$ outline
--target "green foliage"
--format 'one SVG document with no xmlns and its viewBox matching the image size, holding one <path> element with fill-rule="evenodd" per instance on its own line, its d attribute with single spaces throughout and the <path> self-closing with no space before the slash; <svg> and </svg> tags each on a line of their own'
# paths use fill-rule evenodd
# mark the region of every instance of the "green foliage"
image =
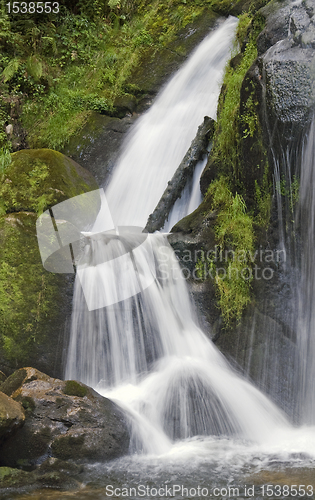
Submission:
<svg viewBox="0 0 315 500">
<path fill-rule="evenodd" d="M 0 149 L 0 181 L 2 182 L 8 168 L 12 161 L 10 151 L 6 148 L 4 147 Z"/>
<path fill-rule="evenodd" d="M 241 88 L 245 75 L 257 56 L 256 38 L 263 26 L 263 21 L 259 16 L 252 18 L 247 12 L 240 16 L 236 37 L 236 45 L 235 50 L 236 54 L 242 47 L 242 52 L 238 54 L 234 61 L 233 66 L 229 63 L 226 68 L 223 84 L 223 92 L 220 97 L 217 126 L 214 141 L 214 146 L 212 155 L 222 166 L 224 173 L 234 179 L 236 185 L 240 183 L 241 157 L 241 140 L 248 137 L 253 137 L 258 125 L 258 120 L 256 108 L 259 103 L 255 102 L 251 93 L 245 104 L 245 108 L 241 117 L 240 112 Z M 244 128 L 243 137 L 240 133 L 241 128 Z"/>
<path fill-rule="evenodd" d="M 42 342 L 47 333 L 48 326 L 42 327 L 46 322 L 48 314 L 51 319 L 58 314 L 58 308 L 54 301 L 58 302 L 57 298 L 59 277 L 47 274 L 41 265 L 35 231 L 36 214 L 20 214 L 16 216 L 5 216 L 0 219 L 0 235 L 2 243 L 0 254 L 0 346 L 5 358 L 11 362 L 22 365 L 27 362 L 34 351 L 35 346 Z"/>
<path fill-rule="evenodd" d="M 251 299 L 252 264 L 250 258 L 254 248 L 254 237 L 253 220 L 246 212 L 246 206 L 243 198 L 239 194 L 233 195 L 228 185 L 228 180 L 222 176 L 210 184 L 207 194 L 212 200 L 212 209 L 218 211 L 218 215 L 215 230 L 219 247 L 226 256 L 224 264 L 225 271 L 223 276 L 216 272 L 216 265 L 213 259 L 208 259 L 207 266 L 214 276 L 218 297 L 218 301 L 225 324 L 229 327 L 235 320 L 239 323 L 244 309 Z M 204 263 L 197 261 L 197 276 L 204 279 Z"/>
<path fill-rule="evenodd" d="M 238 176 L 240 145 L 239 120 L 240 104 L 240 93 L 242 82 L 247 71 L 257 56 L 257 50 L 254 41 L 252 41 L 246 45 L 245 51 L 237 68 L 227 67 L 223 84 L 226 90 L 224 97 L 224 103 L 221 105 L 218 117 L 218 124 L 213 155 L 219 158 L 221 161 L 226 163 L 226 169 L 233 173 L 236 180 Z"/>
<path fill-rule="evenodd" d="M 288 200 L 289 208 L 292 214 L 293 214 L 296 205 L 299 199 L 299 192 L 300 186 L 298 178 L 294 174 L 292 181 L 289 182 L 283 175 L 281 179 L 276 185 L 276 189 L 279 194 Z"/>
<path fill-rule="evenodd" d="M 256 221 L 259 226 L 267 229 L 270 219 L 271 208 L 272 196 L 272 190 L 268 178 L 268 171 L 269 167 L 267 161 L 265 168 L 262 185 L 260 187 L 256 179 L 255 184 L 255 198 L 258 210 Z"/>
<path fill-rule="evenodd" d="M 60 150 L 71 136 L 82 127 L 92 110 L 111 115 L 115 113 L 114 104 L 116 98 L 124 95 L 128 86 L 130 75 L 144 57 L 154 57 L 155 52 L 171 42 L 181 28 L 202 14 L 207 2 L 200 1 L 184 2 L 180 0 L 147 2 L 147 0 L 111 0 L 107 3 L 103 0 L 65 0 L 58 15 L 38 15 L 8 16 L 4 8 L 0 26 L 0 88 L 3 95 L 5 90 L 9 96 L 17 96 L 22 107 L 22 125 L 27 130 L 29 146 L 34 148 L 47 147 Z M 6 143 L 7 138 L 3 134 L 0 138 L 0 146 Z M 134 93 L 139 95 L 139 90 Z"/>
</svg>

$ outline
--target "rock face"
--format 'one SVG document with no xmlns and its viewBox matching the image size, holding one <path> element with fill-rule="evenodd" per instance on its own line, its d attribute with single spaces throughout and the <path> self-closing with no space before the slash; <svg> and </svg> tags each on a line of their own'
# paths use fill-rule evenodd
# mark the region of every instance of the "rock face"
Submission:
<svg viewBox="0 0 315 500">
<path fill-rule="evenodd" d="M 35 225 L 38 213 L 53 205 L 69 198 L 97 188 L 96 182 L 90 173 L 62 154 L 51 150 L 26 150 L 12 154 L 12 162 L 6 170 L 0 188 L 1 205 L 0 210 L 0 324 L 0 366 L 8 373 L 23 365 L 32 363 L 35 367 L 54 375 L 62 377 L 62 360 L 66 327 L 71 311 L 73 275 L 61 275 L 49 273 L 43 268 L 38 247 Z"/>
<path fill-rule="evenodd" d="M 5 442 L 0 450 L 0 466 L 17 467 L 33 467 L 44 462 L 47 458 L 52 457 L 63 460 L 104 461 L 118 457 L 128 452 L 129 442 L 129 434 L 126 418 L 120 408 L 108 399 L 104 398 L 86 385 L 73 381 L 63 381 L 52 378 L 32 368 L 23 368 L 11 375 L 1 387 L 4 392 L 22 405 L 25 411 L 25 424 L 16 434 Z"/>
<path fill-rule="evenodd" d="M 7 438 L 15 432 L 24 424 L 25 416 L 23 411 L 21 405 L 5 394 L 0 391 L 0 443 L 3 439 Z"/>
<path fill-rule="evenodd" d="M 311 118 L 315 104 L 315 91 L 314 87 L 315 69 L 315 2 L 311 0 L 303 2 L 293 2 L 288 0 L 284 2 L 273 1 L 260 11 L 266 19 L 266 26 L 258 38 L 257 43 L 259 55 L 256 66 L 259 68 L 260 80 L 265 96 L 267 127 L 269 124 L 269 133 L 273 132 L 276 126 L 279 130 L 279 135 L 284 134 L 286 140 L 291 141 L 298 138 L 299 134 L 304 130 Z"/>
</svg>

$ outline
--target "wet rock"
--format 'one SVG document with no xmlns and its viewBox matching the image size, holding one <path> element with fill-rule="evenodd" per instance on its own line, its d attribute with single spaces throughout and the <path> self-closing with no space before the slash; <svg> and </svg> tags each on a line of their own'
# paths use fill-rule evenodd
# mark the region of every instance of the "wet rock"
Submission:
<svg viewBox="0 0 315 500">
<path fill-rule="evenodd" d="M 260 9 L 260 13 L 265 19 L 265 27 L 257 38 L 257 43 L 258 55 L 262 55 L 271 47 L 281 40 L 285 39 L 288 36 L 290 24 L 291 4 L 292 4 L 291 0 L 285 0 L 284 2 L 278 1 L 272 1 L 266 6 Z"/>
<path fill-rule="evenodd" d="M 116 111 L 116 116 L 120 118 L 124 117 L 127 113 L 128 113 L 132 114 L 136 109 L 137 104 L 137 100 L 135 96 L 129 95 L 125 95 L 119 97 L 115 99 L 114 104 L 113 104 Z"/>
<path fill-rule="evenodd" d="M 68 144 L 63 151 L 64 154 L 70 157 L 92 173 L 95 177 L 99 185 L 103 185 L 108 179 L 118 157 L 122 143 L 128 131 L 139 115 L 127 116 L 121 119 L 99 114 L 95 112 L 90 117 L 88 121 L 81 131 L 70 139 Z"/>
<path fill-rule="evenodd" d="M 287 0 L 284 2 L 274 1 L 259 11 L 266 18 L 266 24 L 264 29 L 257 39 L 257 43 L 259 58 L 256 64 L 256 71 L 262 90 L 263 99 L 262 106 L 264 115 L 262 122 L 267 141 L 273 145 L 278 141 L 287 143 L 297 141 L 300 135 L 309 123 L 315 106 L 315 93 L 313 83 L 315 72 L 315 5 L 313 1 L 303 2 L 294 2 Z M 286 144 L 281 144 L 285 150 Z"/>
<path fill-rule="evenodd" d="M 25 416 L 22 408 L 20 404 L 15 401 L 2 392 L 0 392 L 0 442 L 5 439 L 12 435 L 24 424 Z"/>
<path fill-rule="evenodd" d="M 24 487 L 33 484 L 34 478 L 32 475 L 25 471 L 18 469 L 7 467 L 0 467 L 0 492 L 3 491 L 3 497 L 8 498 L 6 495 L 8 488 L 15 488 Z"/>
<path fill-rule="evenodd" d="M 105 461 L 118 457 L 128 452 L 129 444 L 129 433 L 125 415 L 119 407 L 108 399 L 104 398 L 87 386 L 79 382 L 54 379 L 32 368 L 25 368 L 16 372 L 8 378 L 4 388 L 8 393 L 12 392 L 11 397 L 24 407 L 26 417 L 25 424 L 14 436 L 5 442 L 0 451 L 0 462 L 2 466 L 31 468 L 42 463 L 50 457 L 62 460 Z M 18 379 L 20 383 L 16 389 Z"/>
<path fill-rule="evenodd" d="M 205 330 L 209 337 L 213 337 L 212 326 L 220 317 L 220 313 L 217 302 L 214 280 L 210 275 L 205 281 L 198 276 L 197 265 L 198 260 L 204 268 L 208 270 L 208 257 L 211 258 L 217 249 L 216 243 L 215 226 L 217 214 L 212 208 L 212 202 L 209 197 L 206 197 L 197 209 L 191 214 L 180 220 L 172 229 L 168 239 L 175 252 L 187 281 L 192 296 Z"/>
<path fill-rule="evenodd" d="M 262 312 L 252 304 L 244 313 L 241 323 L 232 331 L 222 329 L 218 323 L 213 325 L 213 332 L 216 337 L 216 345 L 225 355 L 232 365 L 239 369 L 262 390 L 268 393 L 275 402 L 294 418 L 292 403 L 294 395 L 294 370 L 296 353 L 294 341 L 289 337 L 284 324 Z M 260 302 L 259 306 L 264 307 Z"/>
<path fill-rule="evenodd" d="M 202 157 L 206 153 L 208 144 L 214 134 L 215 121 L 211 118 L 205 116 L 203 124 L 199 126 L 196 136 L 192 142 L 190 147 L 169 183 L 153 213 L 150 215 L 145 229 L 149 232 L 153 232 L 162 228 L 174 204 L 181 194 L 188 180 L 192 178 L 196 164 Z"/>
</svg>

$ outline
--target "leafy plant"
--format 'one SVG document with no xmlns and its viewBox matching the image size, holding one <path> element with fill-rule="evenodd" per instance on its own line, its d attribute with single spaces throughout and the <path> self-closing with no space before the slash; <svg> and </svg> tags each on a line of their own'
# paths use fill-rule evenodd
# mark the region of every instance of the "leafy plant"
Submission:
<svg viewBox="0 0 315 500">
<path fill-rule="evenodd" d="M 234 320 L 239 322 L 244 309 L 251 299 L 252 263 L 250 259 L 254 248 L 254 237 L 253 220 L 246 212 L 246 205 L 241 195 L 237 194 L 233 195 L 229 187 L 227 178 L 222 176 L 210 184 L 207 194 L 212 199 L 212 210 L 218 210 L 218 215 L 215 230 L 218 244 L 225 257 L 224 262 L 219 263 L 225 266 L 219 269 L 224 272 L 222 276 L 218 271 L 215 261 L 211 259 L 206 262 L 210 275 L 214 276 L 218 297 L 218 301 L 225 324 L 230 327 Z M 205 279 L 204 262 L 198 261 L 196 266 L 198 278 Z"/>
</svg>

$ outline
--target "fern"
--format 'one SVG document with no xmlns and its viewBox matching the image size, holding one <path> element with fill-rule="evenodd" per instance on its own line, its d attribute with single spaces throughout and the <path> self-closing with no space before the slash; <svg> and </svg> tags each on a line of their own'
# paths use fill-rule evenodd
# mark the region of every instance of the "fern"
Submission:
<svg viewBox="0 0 315 500">
<path fill-rule="evenodd" d="M 6 82 L 12 79 L 14 76 L 18 71 L 21 64 L 21 59 L 19 58 L 13 58 L 9 63 L 4 69 L 2 73 L 3 81 Z"/>
<path fill-rule="evenodd" d="M 42 77 L 43 73 L 43 65 L 41 60 L 35 55 L 32 55 L 27 58 L 26 64 L 26 68 L 29 75 L 33 77 L 35 81 L 40 79 Z"/>
</svg>

